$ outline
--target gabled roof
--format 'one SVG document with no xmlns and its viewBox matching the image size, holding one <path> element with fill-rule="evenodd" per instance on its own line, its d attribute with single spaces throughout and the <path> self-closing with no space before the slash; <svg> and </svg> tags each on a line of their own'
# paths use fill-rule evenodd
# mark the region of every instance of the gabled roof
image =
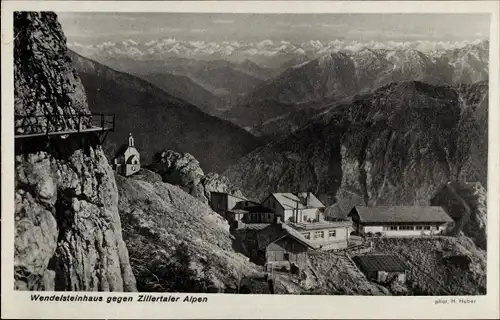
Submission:
<svg viewBox="0 0 500 320">
<path fill-rule="evenodd" d="M 316 249 L 320 246 L 314 244 L 309 240 L 307 239 L 301 234 L 283 223 L 279 223 L 277 224 L 270 224 L 265 228 L 261 230 L 257 235 L 258 241 L 258 248 L 262 249 L 266 248 L 269 244 L 273 243 L 288 236 L 305 246 L 312 249 Z"/>
<path fill-rule="evenodd" d="M 364 206 L 355 206 L 348 215 L 352 216 L 354 209 L 358 214 L 361 222 L 370 223 L 403 223 L 407 222 L 414 223 L 442 223 L 453 222 L 453 219 L 444 211 L 442 207 L 436 206 L 374 206 L 370 207 Z"/>
<path fill-rule="evenodd" d="M 241 229 L 249 230 L 252 230 L 259 231 L 264 229 L 270 225 L 269 223 L 252 223 L 248 224 L 244 224 L 246 225 Z"/>
<path fill-rule="evenodd" d="M 365 255 L 361 256 L 356 256 L 352 259 L 359 265 L 362 270 L 366 272 L 381 271 L 404 272 L 405 270 L 409 270 L 409 266 L 401 259 L 394 255 Z"/>
<path fill-rule="evenodd" d="M 282 238 L 285 234 L 285 233 L 280 224 L 271 224 L 266 227 L 258 232 L 257 236 L 258 248 L 260 250 L 265 248 L 271 243 L 272 243 L 278 239 Z"/>
<path fill-rule="evenodd" d="M 133 146 L 129 146 L 129 144 L 124 144 L 120 146 L 120 147 L 115 153 L 114 157 L 116 158 L 125 154 L 126 150 L 130 148 L 133 149 L 138 150 Z"/>
<path fill-rule="evenodd" d="M 324 208 L 325 206 L 321 202 L 313 193 L 309 193 L 309 199 L 307 196 L 307 192 L 302 192 L 297 195 L 292 193 L 272 193 L 272 195 L 276 200 L 285 210 L 290 209 L 295 209 L 298 207 L 299 209 L 312 208 Z M 306 205 L 306 198 L 308 200 Z"/>
</svg>

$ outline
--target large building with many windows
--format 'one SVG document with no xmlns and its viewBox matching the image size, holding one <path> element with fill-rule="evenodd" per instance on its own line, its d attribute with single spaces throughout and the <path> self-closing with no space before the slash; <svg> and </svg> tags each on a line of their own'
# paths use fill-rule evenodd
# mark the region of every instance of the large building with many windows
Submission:
<svg viewBox="0 0 500 320">
<path fill-rule="evenodd" d="M 370 207 L 366 206 L 355 206 L 348 214 L 351 218 L 353 223 L 353 227 L 357 234 L 364 235 L 406 236 L 432 235 L 441 234 L 449 225 L 453 223 L 453 219 L 439 206 L 374 206 Z"/>
</svg>

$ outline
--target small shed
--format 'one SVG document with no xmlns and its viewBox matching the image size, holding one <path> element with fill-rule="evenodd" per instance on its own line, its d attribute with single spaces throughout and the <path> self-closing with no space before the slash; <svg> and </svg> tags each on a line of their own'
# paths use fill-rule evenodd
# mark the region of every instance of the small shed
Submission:
<svg viewBox="0 0 500 320">
<path fill-rule="evenodd" d="M 272 265 L 273 268 L 284 268 L 291 271 L 293 265 L 300 270 L 306 267 L 307 261 L 307 252 L 310 247 L 309 245 L 301 241 L 290 235 L 287 234 L 269 244 L 266 248 L 266 259 L 268 266 Z"/>
<path fill-rule="evenodd" d="M 406 282 L 407 276 L 407 272 L 409 271 L 409 267 L 406 262 L 394 255 L 365 255 L 361 256 L 355 256 L 353 259 L 360 269 L 366 276 L 368 280 L 373 280 L 380 283 L 386 283 L 396 280 L 400 282 Z"/>
</svg>

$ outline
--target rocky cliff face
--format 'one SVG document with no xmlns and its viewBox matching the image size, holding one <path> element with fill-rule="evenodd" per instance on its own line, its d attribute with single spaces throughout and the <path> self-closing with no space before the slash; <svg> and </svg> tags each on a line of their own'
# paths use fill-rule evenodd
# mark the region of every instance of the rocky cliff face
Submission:
<svg viewBox="0 0 500 320">
<path fill-rule="evenodd" d="M 160 176 L 146 169 L 142 169 L 139 173 L 128 178 L 117 176 L 116 179 L 120 196 L 119 209 L 123 224 L 124 239 L 130 252 L 131 263 L 136 277 L 139 291 L 160 292 L 234 292 L 240 280 L 259 273 L 258 267 L 250 262 L 248 258 L 235 252 L 232 247 L 233 240 L 227 222 L 219 215 L 211 210 L 209 206 L 176 186 L 160 181 Z"/>
<path fill-rule="evenodd" d="M 114 176 L 97 138 L 91 135 L 70 135 L 67 137 L 16 139 L 15 220 L 15 289 L 22 290 L 104 291 L 136 291 L 135 281 L 129 261 L 127 249 L 122 238 L 120 218 L 118 212 L 118 194 Z M 15 110 L 17 133 L 28 132 L 39 132 L 49 127 L 49 131 L 74 128 L 77 124 L 71 116 L 80 113 L 90 115 L 82 85 L 66 54 L 66 40 L 54 13 L 19 12 L 14 15 L 14 32 L 16 36 L 14 45 L 15 73 Z M 53 121 L 35 120 L 32 126 L 22 125 L 22 116 L 42 116 L 51 115 Z M 83 127 L 90 125 L 90 116 L 81 123 Z"/>
<path fill-rule="evenodd" d="M 260 148 L 244 157 L 224 174 L 248 196 L 261 199 L 270 192 L 312 189 L 327 205 L 335 202 L 340 206 L 359 204 L 371 205 L 398 204 L 427 204 L 442 185 L 450 180 L 478 181 L 482 184 L 486 183 L 487 144 L 483 143 L 487 126 L 482 109 L 487 102 L 487 84 L 483 83 L 461 87 L 434 86 L 419 82 L 403 82 L 389 85 L 359 97 L 352 102 L 335 106 L 301 129 L 280 140 Z"/>
<path fill-rule="evenodd" d="M 209 173 L 205 175 L 197 159 L 188 153 L 182 154 L 171 150 L 167 150 L 157 154 L 154 158 L 154 162 L 149 168 L 160 175 L 163 181 L 181 187 L 184 191 L 197 198 L 203 202 L 208 203 L 210 199 L 211 192 L 223 192 L 239 196 L 242 196 L 241 192 L 225 177 L 214 173 Z"/>
<path fill-rule="evenodd" d="M 441 188 L 431 200 L 432 204 L 444 207 L 448 213 L 456 222 L 453 230 L 450 230 L 455 234 L 463 234 L 472 239 L 479 248 L 486 250 L 487 242 L 487 192 L 479 182 L 461 182 L 456 181 L 448 183 Z"/>
</svg>

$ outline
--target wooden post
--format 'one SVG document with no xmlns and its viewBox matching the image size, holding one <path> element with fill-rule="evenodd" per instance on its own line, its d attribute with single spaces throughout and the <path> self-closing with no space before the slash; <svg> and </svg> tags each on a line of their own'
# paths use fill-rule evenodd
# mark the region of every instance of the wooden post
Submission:
<svg viewBox="0 0 500 320">
<path fill-rule="evenodd" d="M 101 118 L 101 127 L 104 132 L 104 114 L 102 113 L 100 114 Z"/>
</svg>

